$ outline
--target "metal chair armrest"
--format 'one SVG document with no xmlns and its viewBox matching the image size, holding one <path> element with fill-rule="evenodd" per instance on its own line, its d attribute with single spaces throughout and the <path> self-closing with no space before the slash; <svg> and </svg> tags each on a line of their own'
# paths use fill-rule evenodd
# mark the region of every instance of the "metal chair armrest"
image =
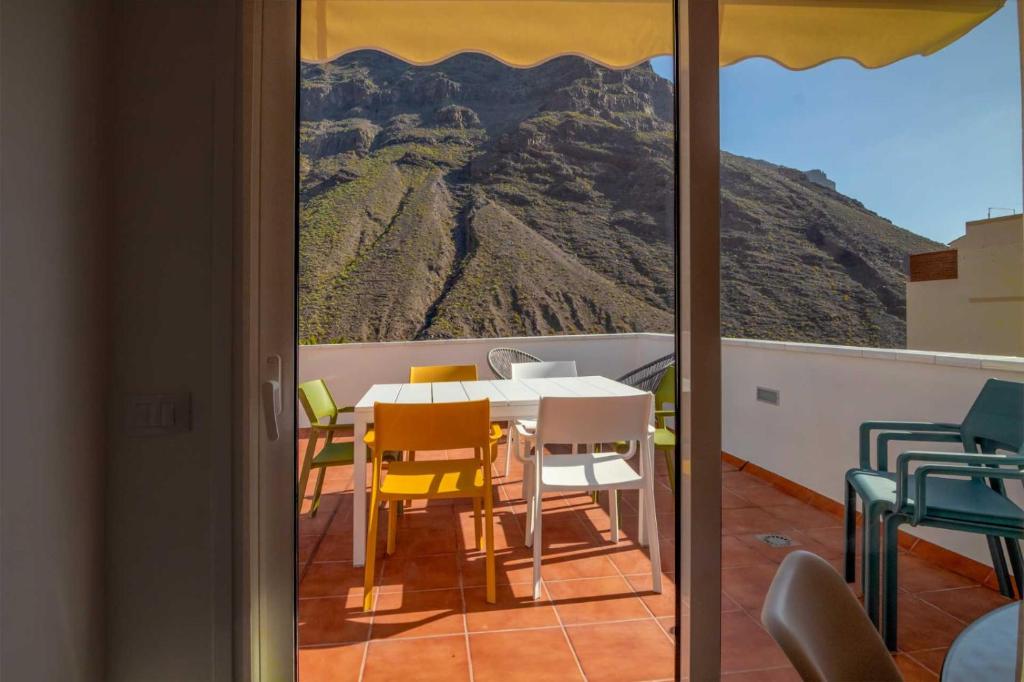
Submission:
<svg viewBox="0 0 1024 682">
<path fill-rule="evenodd" d="M 929 442 L 962 443 L 962 438 L 958 432 L 939 431 L 883 431 L 878 434 L 876 442 L 876 471 L 888 471 L 889 444 L 893 442 Z"/>
<path fill-rule="evenodd" d="M 490 428 L 489 439 L 490 444 L 493 445 L 499 442 L 501 438 L 505 435 L 501 428 L 498 424 L 492 423 Z"/>
<path fill-rule="evenodd" d="M 331 432 L 345 429 L 346 430 L 350 430 L 353 428 L 352 424 L 311 424 L 311 429 L 318 431 Z"/>
<path fill-rule="evenodd" d="M 897 510 L 905 508 L 909 503 L 908 495 L 909 468 L 912 463 L 919 462 L 938 464 L 959 464 L 968 466 L 954 467 L 948 467 L 962 470 L 972 468 L 982 472 L 988 472 L 993 473 L 999 471 L 995 466 L 1013 466 L 1024 467 L 1024 456 L 976 453 L 959 453 L 911 451 L 900 454 L 897 458 L 896 471 L 896 500 Z M 916 506 L 921 505 L 923 500 L 917 499 Z M 987 476 L 992 479 L 998 476 Z"/>
<path fill-rule="evenodd" d="M 915 471 L 915 505 L 912 523 L 916 525 L 927 515 L 927 478 L 934 476 L 953 476 L 976 479 L 1024 480 L 1024 470 L 1020 469 L 994 468 L 990 466 L 953 466 L 938 464 L 928 464 L 920 467 Z M 1017 467 L 1024 466 L 1024 457 L 1010 458 L 1018 460 Z M 903 507 L 905 501 L 900 498 L 898 508 Z"/>
<path fill-rule="evenodd" d="M 516 430 L 520 438 L 524 438 L 528 440 L 532 440 L 536 438 L 536 434 L 526 429 L 516 421 L 513 426 Z M 520 448 L 516 447 L 514 450 L 514 454 L 521 462 L 525 463 L 533 460 L 536 455 L 524 455 L 520 452 Z"/>
<path fill-rule="evenodd" d="M 870 440 L 871 432 L 880 430 L 897 431 L 940 432 L 959 431 L 961 424 L 930 422 L 890 421 L 868 421 L 862 423 L 859 428 L 859 453 L 860 469 L 871 469 L 870 458 Z"/>
</svg>

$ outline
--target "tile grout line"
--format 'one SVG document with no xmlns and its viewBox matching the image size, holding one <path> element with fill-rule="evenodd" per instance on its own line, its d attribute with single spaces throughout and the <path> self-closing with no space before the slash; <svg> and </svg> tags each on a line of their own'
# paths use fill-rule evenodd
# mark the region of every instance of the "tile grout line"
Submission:
<svg viewBox="0 0 1024 682">
<path fill-rule="evenodd" d="M 501 628 L 470 633 L 471 636 L 478 635 L 486 635 L 510 633 L 558 630 L 562 627 L 556 624 L 516 628 Z M 597 622 L 593 623 L 587 622 L 566 624 L 564 629 L 586 628 L 601 625 L 625 625 L 646 622 L 652 619 L 646 616 L 641 618 L 623 619 Z M 416 635 L 407 637 L 397 636 L 388 637 L 371 641 L 380 642 L 391 642 L 418 641 L 436 639 L 449 639 L 458 636 L 458 633 L 440 633 L 438 634 Z M 302 648 L 309 649 L 323 649 L 356 644 L 364 644 L 364 640 L 340 640 L 319 642 Z M 916 650 L 918 652 L 931 650 Z"/>
<path fill-rule="evenodd" d="M 539 583 L 541 583 L 542 595 L 547 595 L 560 630 L 563 636 L 576 664 L 582 680 L 587 681 L 587 677 L 583 669 L 579 656 L 574 647 L 566 629 L 565 625 L 557 608 L 554 603 L 550 598 L 543 575 Z M 521 525 L 517 516 L 513 515 L 514 521 L 523 533 L 524 539 L 526 534 L 526 529 Z M 509 450 L 506 445 L 506 457 L 509 457 Z M 526 500 L 527 505 L 530 502 Z"/>
<path fill-rule="evenodd" d="M 616 564 L 608 558 L 609 562 L 610 562 L 620 578 L 623 580 L 634 596 L 638 599 L 645 610 L 655 622 L 658 627 L 668 639 L 673 648 L 673 657 L 675 655 L 676 642 L 669 633 L 665 630 L 657 616 L 653 612 L 639 594 L 631 582 Z M 604 538 L 599 535 L 592 526 L 588 529 L 595 535 L 598 535 L 599 539 L 603 542 Z M 584 526 L 583 520 L 577 517 L 577 522 L 582 526 Z M 662 573 L 661 565 L 659 566 L 655 569 Z M 609 505 L 612 505 L 611 497 L 609 494 Z M 638 524 L 641 522 L 638 516 Z M 598 508 L 600 508 L 600 504 L 598 502 Z M 638 549 L 640 546 L 638 543 L 637 545 Z M 621 525 L 621 517 L 620 519 L 620 527 Z M 655 517 L 658 515 L 655 512 Z M 611 522 L 609 516 L 609 523 Z M 663 573 L 663 580 L 665 577 Z M 650 560 L 649 555 L 648 558 Z"/>
<path fill-rule="evenodd" d="M 905 656 L 909 658 L 920 666 L 927 671 L 935 675 L 938 675 L 940 671 L 936 671 L 931 668 L 922 661 L 913 655 L 913 653 L 901 651 L 896 652 L 901 655 Z M 918 650 L 918 652 L 923 651 L 929 651 L 927 650 Z"/>
<path fill-rule="evenodd" d="M 468 624 L 467 604 L 465 594 L 465 583 L 463 573 L 463 562 L 459 561 L 457 564 L 458 586 L 462 611 L 462 620 L 464 644 L 467 658 L 469 682 L 475 682 L 475 676 L 469 635 Z M 462 549 L 461 555 L 465 556 L 467 549 L 465 545 L 460 515 L 454 514 L 453 524 L 457 526 L 456 531 L 456 550 Z M 492 475 L 492 489 L 493 487 L 493 473 Z"/>
<path fill-rule="evenodd" d="M 341 508 L 341 503 L 339 500 L 324 526 L 324 530 L 318 534 L 316 542 L 310 553 L 309 557 L 303 564 L 301 574 L 298 578 L 297 583 L 297 588 L 301 583 L 307 573 L 311 564 L 320 562 L 314 562 L 314 559 L 327 533 L 327 529 L 330 527 Z M 300 505 L 297 515 L 297 527 L 302 514 Z M 298 546 L 296 543 L 296 560 L 298 560 Z M 301 530 L 297 535 L 301 539 Z"/>
<path fill-rule="evenodd" d="M 373 637 L 373 628 L 379 600 L 381 592 L 378 588 L 374 593 L 373 603 L 370 615 L 370 622 L 368 626 L 366 640 L 358 680 L 360 682 L 364 680 L 365 671 L 369 656 L 369 647 Z M 384 573 L 384 566 L 387 561 L 386 555 L 381 559 L 380 574 L 382 577 Z"/>
<path fill-rule="evenodd" d="M 626 584 L 630 591 L 640 602 L 645 611 L 649 614 L 650 618 L 654 620 L 656 625 L 669 641 L 673 648 L 673 658 L 675 655 L 676 642 L 668 632 L 666 632 L 660 621 L 653 613 L 646 603 L 639 595 L 632 584 L 618 566 L 606 556 L 605 558 L 610 563 L 620 579 Z M 604 543 L 605 539 L 596 530 L 592 524 L 586 524 L 577 511 L 574 506 L 570 504 L 567 498 L 563 496 L 561 499 L 564 508 L 572 512 L 577 525 L 593 540 Z M 586 678 L 581 665 L 577 654 L 571 640 L 568 636 L 567 627 L 563 622 L 556 606 L 554 611 L 580 668 L 581 673 Z M 622 622 L 642 622 L 649 619 L 635 619 L 628 621 L 619 621 Z M 623 501 L 627 505 L 631 506 L 628 500 L 623 499 L 619 494 L 620 501 Z M 542 577 L 542 583 L 546 589 L 546 582 Z M 661 566 L 658 566 L 656 570 L 661 571 Z M 612 503 L 609 494 L 609 505 Z M 641 522 L 638 516 L 638 527 Z M 601 509 L 599 502 L 596 506 Z M 653 498 L 650 504 L 654 504 Z M 620 514 L 620 525 L 621 523 L 621 512 Z M 654 514 L 657 515 L 656 509 Z"/>
</svg>

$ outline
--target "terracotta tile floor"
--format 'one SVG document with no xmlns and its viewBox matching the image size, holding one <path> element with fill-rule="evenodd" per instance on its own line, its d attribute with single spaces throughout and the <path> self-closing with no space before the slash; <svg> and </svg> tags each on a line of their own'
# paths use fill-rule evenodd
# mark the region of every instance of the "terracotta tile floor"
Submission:
<svg viewBox="0 0 1024 682">
<path fill-rule="evenodd" d="M 525 509 L 520 493 L 521 467 L 514 459 L 508 480 L 499 476 L 495 518 L 498 576 L 498 604 L 485 603 L 483 554 L 473 549 L 472 509 L 465 502 L 415 502 L 400 519 L 396 555 L 383 556 L 383 519 L 373 611 L 361 612 L 362 570 L 351 566 L 351 468 L 342 466 L 327 472 L 320 509 L 315 519 L 307 515 L 313 487 L 311 480 L 299 523 L 299 672 L 301 682 L 360 680 L 503 680 L 600 680 L 619 681 L 673 678 L 675 529 L 671 492 L 663 468 L 658 471 L 657 505 L 663 560 L 664 594 L 653 594 L 647 551 L 636 545 L 636 495 L 623 495 L 620 512 L 624 532 L 619 545 L 610 545 L 606 499 L 596 506 L 587 494 L 553 495 L 544 499 L 544 595 L 540 601 L 531 600 L 532 552 L 523 546 Z M 793 547 L 808 549 L 839 564 L 842 549 L 840 520 L 790 497 L 756 478 L 723 464 L 723 678 L 727 680 L 795 680 L 800 679 L 759 623 L 759 610 L 776 566 L 790 549 L 773 549 L 754 537 L 760 533 L 781 533 L 793 539 Z M 901 600 L 901 651 L 896 659 L 908 680 L 935 680 L 949 643 L 969 621 L 1005 602 L 997 593 L 920 560 L 908 556 Z M 504 446 L 495 469 L 504 471 Z"/>
</svg>

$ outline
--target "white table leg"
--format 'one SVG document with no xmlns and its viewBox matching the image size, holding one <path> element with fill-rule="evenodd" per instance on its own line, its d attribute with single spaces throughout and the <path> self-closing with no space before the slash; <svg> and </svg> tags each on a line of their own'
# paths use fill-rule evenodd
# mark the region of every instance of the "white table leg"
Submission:
<svg viewBox="0 0 1024 682">
<path fill-rule="evenodd" d="M 366 531 L 366 446 L 363 439 L 366 433 L 367 427 L 366 419 L 356 414 L 354 419 L 353 502 L 353 553 L 353 566 L 363 566 L 365 562 Z"/>
</svg>

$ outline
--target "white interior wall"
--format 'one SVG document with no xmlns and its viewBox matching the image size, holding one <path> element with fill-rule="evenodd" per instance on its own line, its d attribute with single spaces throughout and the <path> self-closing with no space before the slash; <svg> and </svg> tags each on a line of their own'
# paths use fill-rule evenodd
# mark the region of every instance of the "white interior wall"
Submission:
<svg viewBox="0 0 1024 682">
<path fill-rule="evenodd" d="M 113 243 L 113 381 L 107 504 L 108 680 L 196 682 L 231 679 L 232 519 L 232 247 L 235 145 L 239 122 L 236 115 L 239 7 L 235 0 L 157 2 L 150 0 L 116 0 L 119 49 L 111 67 L 116 79 L 116 195 Z M 131 437 L 125 432 L 123 407 L 126 395 L 188 390 L 192 401 L 192 427 L 185 433 L 156 437 Z"/>
<path fill-rule="evenodd" d="M 0 311 L 0 680 L 104 680 L 103 500 L 106 439 L 105 404 L 108 370 L 107 269 L 109 240 L 108 183 L 101 170 L 106 158 L 105 118 L 108 102 L 105 50 L 110 37 L 110 12 L 106 0 L 4 0 L 0 12 Z"/>
</svg>

